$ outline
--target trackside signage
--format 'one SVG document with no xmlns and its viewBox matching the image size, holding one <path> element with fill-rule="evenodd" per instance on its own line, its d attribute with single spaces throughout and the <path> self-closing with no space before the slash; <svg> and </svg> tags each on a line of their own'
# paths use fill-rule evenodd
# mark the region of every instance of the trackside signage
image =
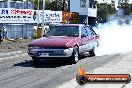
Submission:
<svg viewBox="0 0 132 88">
<path fill-rule="evenodd" d="M 0 8 L 0 23 L 38 23 L 38 20 L 40 24 L 41 22 L 42 24 L 42 15 L 43 17 L 42 13 L 42 10 L 41 10 L 38 12 L 37 10 L 27 9 L 20 9 L 6 8 Z M 44 12 L 44 16 L 45 22 L 62 22 L 62 11 L 57 11 L 45 10 Z M 38 14 L 39 15 L 39 21 L 38 19 Z"/>
<path fill-rule="evenodd" d="M 0 23 L 36 23 L 37 21 L 36 16 L 37 18 L 37 15 L 35 11 L 34 10 L 26 9 L 13 9 L 1 8 L 0 11 Z"/>
<path fill-rule="evenodd" d="M 44 11 L 45 15 L 44 13 L 45 22 L 62 22 L 62 11 L 54 11 L 46 10 Z M 40 13 L 40 15 L 39 22 L 42 23 L 42 19 L 43 13 L 41 9 L 39 13 Z"/>
</svg>

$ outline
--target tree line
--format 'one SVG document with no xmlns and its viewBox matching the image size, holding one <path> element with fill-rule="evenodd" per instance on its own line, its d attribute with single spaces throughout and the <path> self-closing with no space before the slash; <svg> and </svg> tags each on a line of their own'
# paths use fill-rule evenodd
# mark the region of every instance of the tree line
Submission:
<svg viewBox="0 0 132 88">
<path fill-rule="evenodd" d="M 65 3 L 70 1 L 68 0 L 44 0 L 45 2 L 45 10 L 49 10 L 58 11 L 64 10 L 65 11 L 69 11 L 69 6 L 68 8 L 69 4 L 68 6 L 69 3 Z M 38 1 L 39 1 L 39 9 L 42 10 L 43 6 L 43 0 L 41 0 L 28 0 L 34 4 L 34 9 L 36 9 L 37 11 L 38 7 Z"/>
</svg>

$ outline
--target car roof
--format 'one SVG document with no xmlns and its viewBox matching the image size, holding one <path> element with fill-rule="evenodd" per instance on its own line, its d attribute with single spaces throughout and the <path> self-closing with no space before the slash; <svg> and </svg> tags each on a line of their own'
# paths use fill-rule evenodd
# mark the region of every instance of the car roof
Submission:
<svg viewBox="0 0 132 88">
<path fill-rule="evenodd" d="M 84 24 L 58 24 L 55 26 L 84 26 Z"/>
</svg>

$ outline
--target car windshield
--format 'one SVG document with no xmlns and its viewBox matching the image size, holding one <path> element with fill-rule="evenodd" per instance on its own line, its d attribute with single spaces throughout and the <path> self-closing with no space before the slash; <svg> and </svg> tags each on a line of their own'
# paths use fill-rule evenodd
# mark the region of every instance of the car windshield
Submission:
<svg viewBox="0 0 132 88">
<path fill-rule="evenodd" d="M 78 37 L 79 35 L 79 27 L 77 26 L 54 26 L 56 27 L 52 27 L 47 33 L 46 36 L 63 36 L 74 37 Z"/>
</svg>

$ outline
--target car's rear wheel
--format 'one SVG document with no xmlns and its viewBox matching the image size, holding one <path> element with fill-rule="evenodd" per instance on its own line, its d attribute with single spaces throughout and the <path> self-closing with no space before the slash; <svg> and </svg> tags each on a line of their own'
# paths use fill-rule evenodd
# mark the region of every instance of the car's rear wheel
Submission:
<svg viewBox="0 0 132 88">
<path fill-rule="evenodd" d="M 96 55 L 95 52 L 95 47 L 90 51 L 89 52 L 90 56 L 95 56 Z"/>
<path fill-rule="evenodd" d="M 73 49 L 72 58 L 73 63 L 77 63 L 79 60 L 79 50 L 77 46 L 76 45 Z"/>
<path fill-rule="evenodd" d="M 34 65 L 35 63 L 35 65 L 40 63 L 40 59 L 36 57 L 32 57 L 33 63 Z"/>
</svg>

